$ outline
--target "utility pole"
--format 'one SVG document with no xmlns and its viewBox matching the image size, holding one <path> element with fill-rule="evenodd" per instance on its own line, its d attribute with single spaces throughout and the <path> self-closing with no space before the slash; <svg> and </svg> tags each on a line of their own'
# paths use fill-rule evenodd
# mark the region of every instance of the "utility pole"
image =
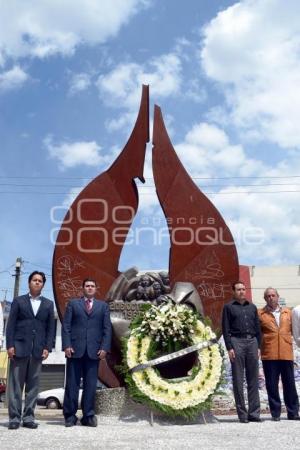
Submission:
<svg viewBox="0 0 300 450">
<path fill-rule="evenodd" d="M 15 273 L 13 276 L 15 277 L 14 290 L 14 294 L 13 298 L 15 298 L 19 295 L 20 279 L 21 272 L 21 268 L 23 261 L 21 257 L 19 257 L 16 259 L 15 268 Z"/>
</svg>

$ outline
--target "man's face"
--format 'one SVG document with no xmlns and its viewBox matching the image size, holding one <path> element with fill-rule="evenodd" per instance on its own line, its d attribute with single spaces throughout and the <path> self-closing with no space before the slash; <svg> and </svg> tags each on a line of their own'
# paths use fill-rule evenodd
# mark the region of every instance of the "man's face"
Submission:
<svg viewBox="0 0 300 450">
<path fill-rule="evenodd" d="M 163 282 L 165 284 L 169 285 L 170 283 L 169 277 L 168 273 L 161 273 L 160 275 Z"/>
<path fill-rule="evenodd" d="M 146 287 L 150 286 L 150 278 L 148 276 L 144 276 L 142 277 L 140 282 L 141 286 Z"/>
<path fill-rule="evenodd" d="M 156 294 L 160 294 L 161 292 L 161 286 L 159 282 L 154 282 L 152 286 L 155 293 Z"/>
<path fill-rule="evenodd" d="M 88 298 L 92 298 L 95 296 L 96 290 L 96 285 L 94 282 L 90 281 L 86 281 L 85 285 L 84 283 L 83 292 L 85 297 Z"/>
<path fill-rule="evenodd" d="M 278 308 L 279 304 L 279 297 L 275 290 L 273 289 L 268 289 L 266 292 L 265 296 L 265 300 L 267 304 L 271 309 L 275 310 Z"/>
<path fill-rule="evenodd" d="M 39 296 L 41 292 L 44 285 L 43 279 L 41 275 L 35 274 L 29 283 L 29 288 L 30 294 L 34 297 Z"/>
<path fill-rule="evenodd" d="M 235 285 L 234 294 L 234 298 L 238 300 L 244 300 L 246 299 L 245 295 L 246 293 L 246 289 L 244 284 L 240 283 L 239 283 Z"/>
</svg>

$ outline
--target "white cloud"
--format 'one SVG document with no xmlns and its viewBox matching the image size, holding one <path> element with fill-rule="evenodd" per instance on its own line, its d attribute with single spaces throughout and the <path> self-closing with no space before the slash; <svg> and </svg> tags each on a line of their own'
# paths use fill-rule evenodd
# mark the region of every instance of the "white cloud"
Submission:
<svg viewBox="0 0 300 450">
<path fill-rule="evenodd" d="M 103 171 L 107 169 L 115 160 L 119 154 L 121 150 L 116 147 L 112 147 L 109 152 L 105 155 L 101 155 L 97 158 L 99 163 L 102 167 Z M 62 205 L 67 208 L 71 207 L 70 206 L 82 190 L 86 187 L 86 183 L 79 186 L 75 186 L 71 188 L 63 200 Z M 51 141 L 51 138 L 47 137 L 44 141 L 45 142 Z M 80 164 L 84 164 L 85 162 L 78 162 L 78 166 Z M 99 166 L 99 174 L 102 172 Z M 84 143 L 87 144 L 95 144 L 93 143 Z M 47 144 L 47 145 L 49 149 L 49 144 Z M 96 161 L 94 165 L 97 165 Z M 99 149 L 101 148 L 96 145 Z M 56 157 L 56 155 L 53 156 Z"/>
<path fill-rule="evenodd" d="M 63 170 L 81 165 L 94 166 L 102 164 L 106 159 L 100 154 L 101 148 L 95 141 L 85 142 L 75 142 L 71 143 L 63 142 L 60 144 L 54 145 L 51 136 L 47 136 L 44 140 L 44 144 L 48 151 L 50 158 L 59 160 L 60 165 L 59 169 Z"/>
<path fill-rule="evenodd" d="M 277 0 L 243 0 L 219 13 L 204 29 L 204 42 L 201 56 L 203 68 L 209 77 L 219 82 L 223 86 L 232 121 L 237 126 L 246 130 L 254 131 L 257 137 L 271 141 L 285 148 L 300 147 L 300 139 L 298 119 L 300 115 L 300 61 L 299 57 L 300 49 L 300 3 L 296 0 L 288 0 L 284 2 Z"/>
<path fill-rule="evenodd" d="M 105 122 L 105 126 L 108 132 L 113 133 L 120 130 L 124 129 L 125 130 L 132 128 L 135 122 L 137 114 L 137 112 L 130 111 L 126 111 L 121 115 L 113 119 L 107 119 Z"/>
<path fill-rule="evenodd" d="M 243 193 L 246 189 L 233 187 L 229 187 L 223 190 L 224 195 L 216 195 L 211 197 L 213 201 L 225 218 L 233 234 L 237 244 L 240 261 L 251 264 L 251 261 L 256 261 L 256 264 L 277 265 L 284 264 L 290 261 L 298 262 L 299 258 L 300 245 L 299 240 L 300 226 L 298 218 L 300 213 L 297 199 L 298 193 L 280 193 L 276 194 L 271 192 L 283 190 L 278 187 L 270 186 L 257 189 L 265 193 L 254 193 L 256 189 L 248 188 L 252 193 Z M 289 190 L 297 190 L 297 185 L 289 186 Z M 240 194 L 226 195 L 226 193 L 241 191 Z M 257 235 L 254 239 L 252 235 Z"/>
<path fill-rule="evenodd" d="M 182 78 L 181 72 L 182 68 L 180 58 L 174 53 L 169 53 L 153 59 L 143 65 L 132 63 L 122 63 L 117 66 L 110 72 L 104 75 L 99 76 L 96 84 L 98 88 L 101 100 L 112 106 L 122 107 L 128 110 L 127 115 L 122 114 L 122 117 L 118 118 L 107 124 L 109 130 L 114 130 L 119 129 L 132 122 L 132 118 L 136 116 L 136 109 L 140 101 L 142 84 L 149 84 L 151 87 L 151 96 L 157 98 L 162 98 L 170 96 L 174 96 L 180 93 Z"/>
<path fill-rule="evenodd" d="M 106 170 L 118 156 L 121 150 L 115 146 L 111 147 L 108 152 L 104 153 L 101 146 L 100 146 L 94 141 L 64 142 L 54 144 L 52 135 L 48 135 L 44 138 L 43 143 L 48 152 L 49 158 L 57 160 L 60 164 L 59 169 L 63 171 L 64 170 L 82 165 L 96 167 L 98 166 L 100 172 L 100 169 Z"/>
<path fill-rule="evenodd" d="M 169 53 L 153 59 L 144 65 L 139 65 L 135 63 L 122 63 L 117 66 L 110 72 L 104 75 L 99 76 L 97 83 L 100 96 L 103 100 L 110 104 L 122 106 L 131 110 L 135 108 L 140 99 L 141 84 L 151 84 L 151 92 L 153 96 L 162 97 L 178 94 L 181 84 L 181 63 L 179 57 L 173 53 Z"/>
<path fill-rule="evenodd" d="M 242 146 L 232 143 L 227 134 L 221 129 L 208 123 L 200 123 L 194 125 L 189 131 L 182 142 L 174 143 L 174 148 L 187 171 L 202 191 L 211 193 L 207 195 L 219 210 L 233 233 L 241 263 L 273 265 L 297 262 L 299 258 L 300 244 L 299 238 L 300 230 L 299 216 L 300 212 L 299 201 L 299 193 L 292 193 L 283 191 L 300 191 L 296 176 L 300 173 L 300 161 L 296 153 L 288 152 L 286 158 L 273 165 L 249 157 Z M 144 215 L 151 218 L 155 216 L 160 208 L 158 204 L 154 188 L 139 188 L 141 201 L 140 206 Z M 151 178 L 151 162 L 149 156 L 146 160 L 146 167 L 145 176 L 147 180 L 146 186 L 154 184 Z M 252 177 L 240 179 L 235 177 Z"/>
<path fill-rule="evenodd" d="M 23 69 L 16 65 L 11 69 L 7 71 L 0 73 L 0 91 L 6 91 L 20 88 L 28 79 L 28 75 L 23 70 Z"/>
<path fill-rule="evenodd" d="M 184 165 L 188 167 L 193 176 L 206 178 L 216 176 L 221 173 L 225 176 L 233 176 L 238 173 L 241 176 L 247 176 L 254 175 L 260 170 L 261 164 L 259 161 L 255 161 L 247 157 L 242 146 L 230 143 L 229 138 L 223 130 L 214 125 L 203 122 L 194 125 L 186 135 L 184 141 L 177 144 L 176 149 L 179 157 Z"/>
<path fill-rule="evenodd" d="M 79 73 L 77 74 L 73 74 L 71 78 L 70 83 L 69 91 L 70 95 L 74 95 L 75 94 L 86 90 L 90 87 L 91 83 L 91 76 L 87 73 Z"/>
<path fill-rule="evenodd" d="M 0 63 L 4 64 L 7 58 L 17 58 L 27 56 L 42 58 L 54 54 L 71 55 L 79 44 L 86 43 L 91 45 L 105 42 L 108 38 L 116 35 L 121 27 L 128 22 L 130 18 L 142 8 L 149 4 L 149 0 L 75 0 L 42 0 L 25 0 L 12 0 L 1 2 L 0 29 Z"/>
<path fill-rule="evenodd" d="M 175 150 L 179 158 L 191 177 L 195 178 L 195 181 L 198 186 L 211 184 L 206 178 L 237 176 L 255 176 L 259 173 L 263 173 L 266 168 L 260 161 L 248 158 L 242 146 L 238 145 L 232 144 L 224 131 L 216 126 L 205 122 L 201 122 L 193 126 L 187 133 L 183 141 L 174 144 Z M 146 154 L 145 167 L 145 178 L 147 178 L 147 183 L 138 190 L 146 197 L 140 207 L 145 209 L 146 213 L 152 214 L 154 207 L 158 205 L 156 193 L 153 186 L 154 182 L 152 176 L 151 153 L 149 150 Z M 146 187 L 152 184 L 152 189 Z M 209 187 L 208 191 L 213 191 Z M 170 128 L 167 126 L 168 132 Z"/>
</svg>

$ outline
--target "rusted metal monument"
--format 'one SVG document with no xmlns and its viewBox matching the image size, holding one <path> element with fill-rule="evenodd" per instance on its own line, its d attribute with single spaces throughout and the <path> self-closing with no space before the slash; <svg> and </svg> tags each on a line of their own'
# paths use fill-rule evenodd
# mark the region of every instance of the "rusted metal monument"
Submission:
<svg viewBox="0 0 300 450">
<path fill-rule="evenodd" d="M 170 241 L 169 274 L 151 272 L 139 278 L 138 270 L 134 267 L 123 273 L 119 273 L 118 266 L 121 252 L 138 207 L 138 192 L 134 178 L 138 178 L 144 183 L 143 173 L 146 145 L 149 140 L 149 86 L 143 86 L 141 102 L 137 120 L 129 140 L 118 157 L 108 170 L 98 176 L 83 189 L 71 206 L 65 217 L 58 235 L 53 258 L 53 285 L 56 304 L 60 319 L 64 314 L 66 304 L 70 298 L 81 297 L 81 283 L 84 278 L 93 277 L 99 285 L 98 297 L 110 302 L 111 313 L 115 337 L 115 352 L 117 353 L 120 339 L 127 331 L 130 320 L 139 308 L 139 304 L 145 301 L 160 302 L 165 294 L 169 294 L 178 302 L 188 298 L 197 310 L 210 318 L 215 329 L 220 329 L 221 313 L 223 306 L 231 297 L 231 284 L 239 278 L 238 257 L 232 235 L 222 216 L 211 202 L 198 188 L 182 165 L 172 145 L 167 133 L 160 108 L 155 105 L 153 132 L 153 174 L 158 197 L 169 227 Z M 110 384 L 109 377 L 102 373 L 100 377 L 105 378 L 106 384 Z M 113 380 L 110 385 L 117 386 Z M 112 357 L 112 367 L 115 361 Z"/>
</svg>

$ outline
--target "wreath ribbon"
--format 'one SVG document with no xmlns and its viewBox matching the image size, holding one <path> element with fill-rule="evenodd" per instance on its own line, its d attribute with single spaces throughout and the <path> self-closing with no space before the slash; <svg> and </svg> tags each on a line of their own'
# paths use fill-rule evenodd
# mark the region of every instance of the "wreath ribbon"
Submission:
<svg viewBox="0 0 300 450">
<path fill-rule="evenodd" d="M 130 372 L 135 372 L 147 369 L 148 368 L 177 358 L 193 352 L 196 351 L 202 350 L 211 346 L 212 345 L 217 343 L 217 339 L 214 338 L 207 341 L 201 342 L 198 343 L 180 350 L 151 360 L 147 361 L 147 363 L 139 364 L 130 369 L 132 371 Z"/>
</svg>

